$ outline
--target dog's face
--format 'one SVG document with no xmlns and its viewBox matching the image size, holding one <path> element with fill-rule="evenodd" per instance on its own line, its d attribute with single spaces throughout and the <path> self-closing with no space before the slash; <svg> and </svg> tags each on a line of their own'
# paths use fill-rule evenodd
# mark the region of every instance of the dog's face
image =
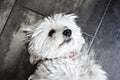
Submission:
<svg viewBox="0 0 120 80">
<path fill-rule="evenodd" d="M 67 14 L 69 15 L 61 14 L 57 14 L 51 17 L 45 18 L 41 24 L 37 26 L 37 27 L 33 32 L 30 43 L 29 44 L 29 52 L 31 57 L 33 56 L 41 58 L 56 58 L 66 56 L 66 57 L 70 55 L 71 52 L 79 52 L 81 50 L 82 46 L 83 45 L 85 41 L 83 37 L 82 38 L 82 34 L 80 29 L 81 28 L 77 26 L 75 22 L 75 18 L 76 18 L 78 17 L 73 14 Z"/>
</svg>

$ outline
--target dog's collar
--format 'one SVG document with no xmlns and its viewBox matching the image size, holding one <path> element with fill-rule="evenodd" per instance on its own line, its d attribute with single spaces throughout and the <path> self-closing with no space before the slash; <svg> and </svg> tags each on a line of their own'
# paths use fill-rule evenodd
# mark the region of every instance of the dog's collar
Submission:
<svg viewBox="0 0 120 80">
<path fill-rule="evenodd" d="M 78 53 L 74 52 L 71 52 L 70 55 L 66 56 L 64 56 L 53 58 L 49 58 L 52 59 L 60 59 L 60 58 L 64 59 L 71 58 L 76 57 L 74 56 Z"/>
<path fill-rule="evenodd" d="M 40 59 L 37 61 L 35 65 L 36 65 L 42 62 L 50 60 L 53 61 L 51 60 L 63 59 L 69 59 L 67 58 L 72 59 L 73 58 L 78 54 L 75 52 L 71 52 L 69 56 L 65 56 L 53 58 L 48 58 Z"/>
<path fill-rule="evenodd" d="M 45 60 L 51 60 L 63 58 L 62 59 L 72 58 L 76 56 L 77 54 L 77 52 L 69 52 L 71 53 L 67 56 L 63 56 L 54 58 L 45 58 Z"/>
</svg>

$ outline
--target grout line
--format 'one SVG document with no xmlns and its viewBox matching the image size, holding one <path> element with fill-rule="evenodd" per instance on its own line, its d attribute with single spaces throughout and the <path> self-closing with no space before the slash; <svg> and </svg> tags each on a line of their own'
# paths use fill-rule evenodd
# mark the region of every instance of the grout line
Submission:
<svg viewBox="0 0 120 80">
<path fill-rule="evenodd" d="M 15 5 L 17 1 L 18 0 L 15 0 L 15 1 L 12 7 L 7 19 L 0 33 L 0 38 L 5 28 L 10 17 L 14 7 L 15 7 Z"/>
<path fill-rule="evenodd" d="M 46 17 L 46 15 L 40 13 L 34 10 L 27 7 L 23 6 L 19 4 L 18 3 L 19 6 L 31 11 L 35 13 L 44 17 Z"/>
<path fill-rule="evenodd" d="M 108 10 L 110 4 L 112 0 L 109 0 L 109 1 L 106 7 L 101 19 L 98 25 L 98 28 L 97 28 L 92 40 L 90 43 L 87 53 L 88 54 L 90 54 L 90 51 L 92 47 L 94 41 L 98 32 L 100 28 L 104 18 Z"/>
<path fill-rule="evenodd" d="M 92 38 L 93 38 L 93 36 L 85 32 L 82 32 L 83 34 L 88 36 Z"/>
</svg>

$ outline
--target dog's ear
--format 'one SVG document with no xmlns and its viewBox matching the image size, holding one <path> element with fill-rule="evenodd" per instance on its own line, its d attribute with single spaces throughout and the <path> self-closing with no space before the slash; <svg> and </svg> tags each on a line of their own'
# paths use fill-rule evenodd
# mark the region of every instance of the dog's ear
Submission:
<svg viewBox="0 0 120 80">
<path fill-rule="evenodd" d="M 34 31 L 33 29 L 28 26 L 27 28 L 22 28 L 22 32 L 25 33 L 25 37 L 28 39 L 31 39 L 32 35 Z"/>
<path fill-rule="evenodd" d="M 26 28 L 22 28 L 22 31 L 25 33 L 32 33 L 33 31 L 34 30 L 29 27 Z"/>
<path fill-rule="evenodd" d="M 32 30 L 32 28 L 28 26 L 29 27 L 23 28 L 22 27 L 22 32 L 26 34 L 32 34 L 34 30 L 33 28 Z"/>
<path fill-rule="evenodd" d="M 32 35 L 36 28 L 40 25 L 42 21 L 41 20 L 39 21 L 38 22 L 31 25 L 27 25 L 23 27 L 25 28 L 22 28 L 22 32 L 25 33 L 26 38 L 29 40 L 31 39 Z"/>
</svg>

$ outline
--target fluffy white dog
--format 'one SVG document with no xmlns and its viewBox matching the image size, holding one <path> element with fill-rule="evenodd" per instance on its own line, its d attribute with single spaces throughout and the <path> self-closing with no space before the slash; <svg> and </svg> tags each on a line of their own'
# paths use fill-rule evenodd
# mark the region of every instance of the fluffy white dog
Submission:
<svg viewBox="0 0 120 80">
<path fill-rule="evenodd" d="M 37 24 L 36 28 L 34 29 L 29 29 L 31 28 L 26 29 L 27 32 L 33 34 L 30 34 L 31 38 L 29 43 L 29 47 L 30 59 L 31 64 L 36 64 L 37 62 L 37 68 L 34 73 L 29 78 L 29 80 L 107 80 L 106 73 L 106 72 L 102 70 L 100 65 L 96 64 L 94 60 L 89 58 L 89 55 L 85 54 L 84 54 L 80 52 L 85 41 L 82 35 L 80 27 L 79 28 L 76 24 L 75 18 L 77 18 L 77 16 L 73 14 L 65 14 L 61 13 L 63 14 L 56 14 L 53 16 L 45 18 L 41 23 Z"/>
</svg>

